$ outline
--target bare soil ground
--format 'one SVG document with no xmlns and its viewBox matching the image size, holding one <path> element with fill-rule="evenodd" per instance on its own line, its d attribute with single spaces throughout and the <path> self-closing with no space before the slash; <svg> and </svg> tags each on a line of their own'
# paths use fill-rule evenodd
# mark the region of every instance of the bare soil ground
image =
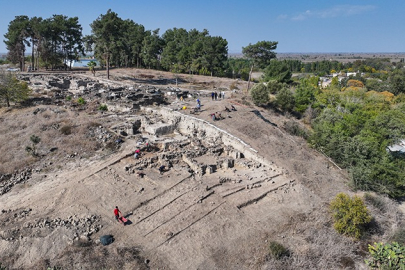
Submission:
<svg viewBox="0 0 405 270">
<path fill-rule="evenodd" d="M 111 78 L 124 84 L 139 83 L 175 87 L 175 77 L 180 88 L 192 91 L 201 89 L 202 112 L 191 115 L 189 110 L 178 111 L 190 116 L 200 118 L 241 139 L 283 172 L 279 174 L 264 167 L 245 167 L 237 163 L 233 169 L 219 169 L 214 173 L 198 177 L 190 173 L 188 166 L 180 161 L 173 164 L 167 172 L 160 174 L 156 163 L 144 168 L 144 178 L 127 170 L 139 163 L 131 156 L 139 142 L 136 138 L 126 140 L 118 149 L 108 144 L 116 138 L 109 135 L 108 130 L 114 123 L 130 116 L 111 113 L 96 113 L 52 105 L 0 110 L 1 129 L 2 174 L 11 173 L 27 164 L 33 168 L 30 177 L 13 186 L 0 197 L 0 250 L 0 263 L 11 269 L 43 269 L 56 266 L 65 269 L 327 269 L 365 269 L 364 260 L 367 241 L 385 238 L 402 222 L 402 215 L 396 204 L 386 199 L 389 211 L 382 213 L 372 209 L 376 215 L 374 234 L 362 242 L 356 242 L 336 234 L 333 229 L 327 204 L 339 192 L 350 193 L 346 172 L 336 167 L 324 156 L 308 146 L 304 139 L 289 135 L 284 129 L 284 123 L 291 120 L 282 115 L 250 105 L 243 93 L 244 83 L 235 80 L 189 75 L 175 75 L 158 71 L 113 69 Z M 172 134 L 173 147 L 159 147 L 143 154 L 141 160 L 148 161 L 193 149 L 192 145 L 183 146 L 180 142 L 186 138 Z M 277 241 L 289 249 L 291 256 L 280 260 L 271 259 L 268 245 L 272 241 Z M 27 156 L 25 150 L 31 134 L 36 134 L 43 139 L 38 145 L 39 159 Z M 168 106 L 174 109 L 195 107 L 195 99 L 177 100 L 173 98 Z M 130 222 L 125 226 L 115 221 L 112 210 L 117 204 Z M 113 234 L 115 242 L 103 247 L 97 240 L 101 235 Z M 225 99 L 212 100 L 209 94 L 218 89 L 226 91 Z M 220 111 L 224 119 L 214 122 L 208 114 Z M 60 134 L 61 125 L 71 126 L 71 134 Z M 262 183 L 254 188 L 246 189 L 247 185 L 253 184 L 252 180 Z M 237 111 L 225 112 L 224 107 L 236 106 Z M 202 158 L 208 163 L 215 156 L 209 154 Z M 97 71 L 97 78 L 105 78 L 105 72 Z M 219 186 L 220 179 L 230 179 Z"/>
</svg>

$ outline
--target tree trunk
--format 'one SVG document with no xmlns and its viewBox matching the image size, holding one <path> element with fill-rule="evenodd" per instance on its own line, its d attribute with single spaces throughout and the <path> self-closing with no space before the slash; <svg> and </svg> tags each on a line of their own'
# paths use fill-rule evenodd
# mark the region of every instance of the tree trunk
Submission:
<svg viewBox="0 0 405 270">
<path fill-rule="evenodd" d="M 247 87 L 247 91 L 249 91 L 250 83 L 253 70 L 254 65 L 252 65 L 249 73 L 248 83 Z"/>
<path fill-rule="evenodd" d="M 67 49 L 64 48 L 66 47 L 63 47 L 66 53 L 65 54 L 64 67 L 65 71 L 67 71 L 68 65 L 67 66 L 68 57 L 68 53 Z"/>
<path fill-rule="evenodd" d="M 38 50 L 38 46 L 37 48 L 36 53 L 35 63 L 36 61 L 35 65 L 35 69 L 33 70 L 39 70 L 39 58 L 40 54 Z"/>
<path fill-rule="evenodd" d="M 107 75 L 107 79 L 109 79 L 109 64 L 110 66 L 109 59 L 109 55 L 107 52 L 106 61 Z"/>
<path fill-rule="evenodd" d="M 6 101 L 7 107 L 10 107 L 10 104 L 8 95 L 6 95 Z"/>
<path fill-rule="evenodd" d="M 41 38 L 38 39 L 38 44 L 36 50 L 36 61 L 35 70 L 39 70 L 39 65 L 40 51 L 39 49 L 41 45 Z"/>
<path fill-rule="evenodd" d="M 25 52 L 23 49 L 22 58 L 22 69 L 19 71 L 24 72 L 25 68 Z"/>
<path fill-rule="evenodd" d="M 34 41 L 32 41 L 32 48 L 31 63 L 31 71 L 35 70 L 34 69 L 35 64 L 34 66 L 35 57 L 34 55 L 35 51 L 34 48 L 35 46 Z"/>
</svg>

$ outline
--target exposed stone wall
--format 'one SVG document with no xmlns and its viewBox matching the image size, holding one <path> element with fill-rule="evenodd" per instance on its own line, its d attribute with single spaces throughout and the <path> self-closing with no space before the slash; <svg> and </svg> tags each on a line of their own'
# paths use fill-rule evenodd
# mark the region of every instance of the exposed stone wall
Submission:
<svg viewBox="0 0 405 270">
<path fill-rule="evenodd" d="M 20 74 L 18 79 L 25 81 L 30 84 L 34 88 L 41 88 L 47 90 L 57 89 L 64 90 L 83 90 L 87 89 L 89 90 L 96 89 L 100 89 L 101 85 L 97 82 L 84 77 L 77 77 L 72 75 L 64 74 L 60 74 L 56 75 L 54 74 L 38 73 L 33 74 Z"/>
<path fill-rule="evenodd" d="M 18 79 L 26 81 L 33 90 L 38 93 L 53 92 L 55 98 L 62 100 L 67 96 L 76 97 L 81 96 L 88 100 L 97 99 L 108 105 L 109 111 L 128 112 L 132 110 L 138 110 L 141 105 L 145 106 L 164 103 L 164 93 L 157 87 L 145 85 L 130 85 L 119 82 L 110 81 L 100 78 L 94 78 L 85 76 L 78 74 L 65 74 L 34 73 L 30 74 L 19 74 Z"/>
<path fill-rule="evenodd" d="M 150 108 L 142 107 L 143 110 L 148 113 L 157 113 L 161 115 L 166 123 L 171 126 L 175 125 L 175 129 L 179 131 L 180 133 L 192 136 L 198 133 L 206 140 L 213 142 L 220 140 L 225 146 L 230 146 L 235 150 L 229 151 L 229 156 L 235 159 L 245 158 L 261 164 L 269 168 L 277 173 L 282 173 L 283 169 L 278 167 L 270 161 L 267 160 L 258 154 L 256 150 L 251 147 L 242 140 L 206 121 L 174 111 L 168 108 Z M 189 167 L 197 167 L 192 170 L 199 168 L 197 171 L 201 171 L 200 166 L 187 159 L 187 157 L 183 157 L 183 160 L 191 166 Z M 148 130 L 153 134 L 154 130 Z"/>
</svg>

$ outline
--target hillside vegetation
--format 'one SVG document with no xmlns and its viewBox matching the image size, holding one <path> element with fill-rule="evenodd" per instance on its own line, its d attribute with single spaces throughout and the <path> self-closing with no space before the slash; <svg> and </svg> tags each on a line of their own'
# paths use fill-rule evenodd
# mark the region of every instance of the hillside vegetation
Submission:
<svg viewBox="0 0 405 270">
<path fill-rule="evenodd" d="M 405 161 L 400 152 L 396 153 L 389 152 L 388 147 L 399 143 L 405 139 L 405 72 L 401 63 L 391 64 L 383 59 L 378 61 L 370 61 L 356 62 L 350 70 L 357 68 L 355 75 L 347 75 L 349 70 L 334 70 L 335 77 L 321 77 L 313 75 L 306 75 L 299 77 L 294 77 L 283 75 L 281 79 L 273 75 L 283 74 L 272 69 L 265 69 L 263 84 L 256 85 L 250 92 L 255 103 L 293 115 L 307 125 L 301 130 L 292 128 L 292 132 L 301 134 L 307 138 L 309 143 L 330 157 L 340 166 L 349 170 L 352 186 L 356 189 L 375 192 L 399 199 L 405 195 Z M 288 67 L 288 61 L 284 61 L 274 65 Z M 266 81 L 266 77 L 273 80 Z"/>
</svg>

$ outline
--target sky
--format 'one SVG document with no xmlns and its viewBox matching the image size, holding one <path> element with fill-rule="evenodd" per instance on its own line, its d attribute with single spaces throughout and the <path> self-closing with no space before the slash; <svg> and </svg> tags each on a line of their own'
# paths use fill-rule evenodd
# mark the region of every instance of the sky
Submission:
<svg viewBox="0 0 405 270">
<path fill-rule="evenodd" d="M 200 31 L 207 29 L 211 36 L 220 36 L 228 40 L 228 53 L 240 53 L 243 47 L 264 40 L 278 42 L 277 53 L 319 53 L 340 52 L 344 53 L 357 52 L 405 52 L 405 0 L 341 0 L 337 1 L 317 0 L 200 0 L 72 0 L 65 1 L 60 0 L 0 0 L 0 53 L 7 52 L 3 39 L 9 24 L 16 16 L 23 15 L 48 18 L 55 14 L 71 17 L 78 17 L 83 29 L 83 35 L 91 34 L 90 24 L 109 9 L 115 12 L 123 19 L 131 19 L 136 23 L 141 24 L 148 30 L 160 29 L 160 36 L 168 29 L 176 28 L 195 29 Z"/>
</svg>

